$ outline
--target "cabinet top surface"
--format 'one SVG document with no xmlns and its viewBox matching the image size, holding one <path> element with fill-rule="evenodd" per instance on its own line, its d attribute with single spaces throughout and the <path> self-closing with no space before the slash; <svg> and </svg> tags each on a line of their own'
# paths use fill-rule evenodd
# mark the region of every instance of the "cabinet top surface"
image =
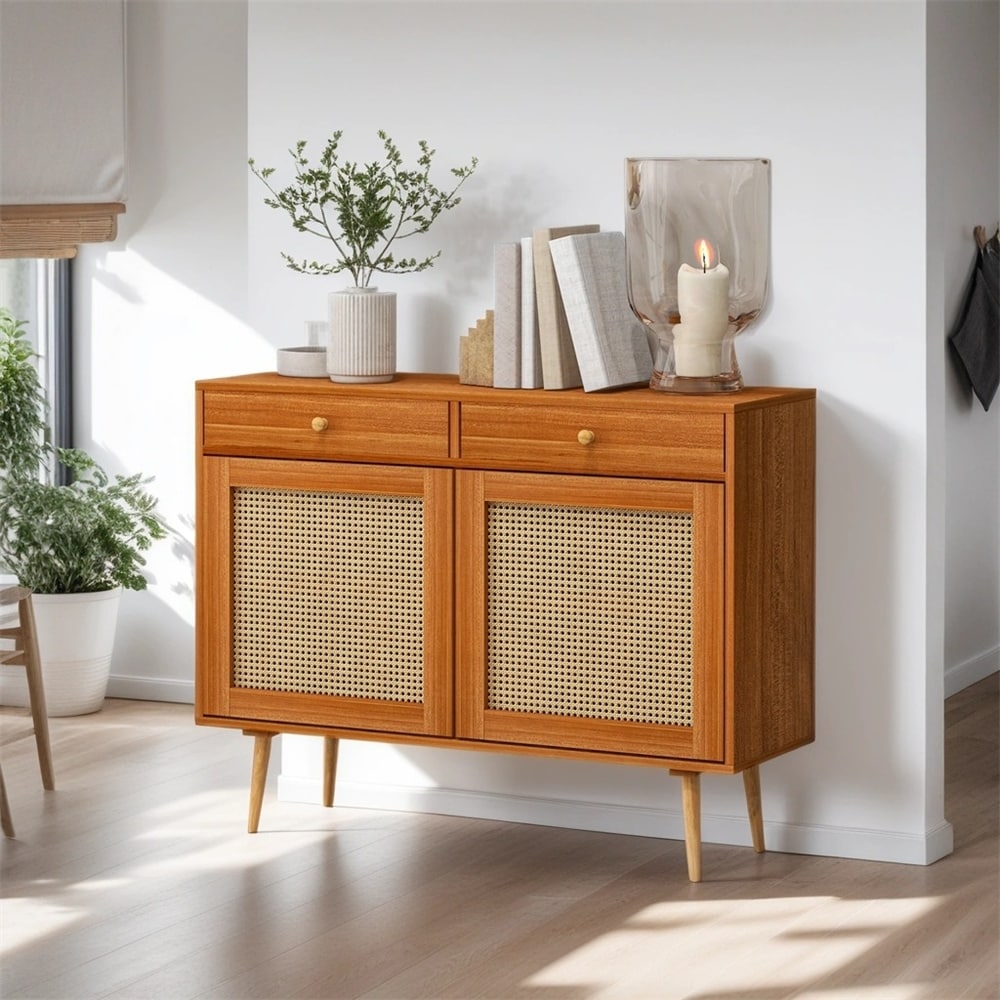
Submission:
<svg viewBox="0 0 1000 1000">
<path fill-rule="evenodd" d="M 295 393 L 372 398 L 425 398 L 524 406 L 571 402 L 598 405 L 604 402 L 618 407 L 627 401 L 627 406 L 648 409 L 665 408 L 703 412 L 728 412 L 815 397 L 817 391 L 812 388 L 770 387 L 749 387 L 736 391 L 716 394 L 690 395 L 652 391 L 646 385 L 587 393 L 578 388 L 561 390 L 501 389 L 460 383 L 456 374 L 398 373 L 392 382 L 371 384 L 339 384 L 323 378 L 292 378 L 272 371 L 196 381 L 196 389 L 229 392 Z"/>
</svg>

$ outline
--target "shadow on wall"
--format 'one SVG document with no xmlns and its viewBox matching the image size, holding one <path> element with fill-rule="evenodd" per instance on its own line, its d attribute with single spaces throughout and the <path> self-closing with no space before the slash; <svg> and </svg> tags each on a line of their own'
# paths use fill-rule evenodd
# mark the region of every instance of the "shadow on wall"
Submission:
<svg viewBox="0 0 1000 1000">
<path fill-rule="evenodd" d="M 192 704 L 194 676 L 194 626 L 177 607 L 169 604 L 153 592 L 152 588 L 144 592 L 123 594 L 108 691 L 107 696 Z"/>
<path fill-rule="evenodd" d="M 463 188 L 461 206 L 454 212 L 439 217 L 432 237 L 424 237 L 427 253 L 441 248 L 442 254 L 432 270 L 408 283 L 406 276 L 391 279 L 398 290 L 400 315 L 399 368 L 407 371 L 458 372 L 459 338 L 494 306 L 493 269 L 494 248 L 497 243 L 517 241 L 526 236 L 545 218 L 545 206 L 551 202 L 559 180 L 555 174 L 545 178 L 536 172 L 501 175 L 486 164 Z M 413 241 L 414 254 L 423 252 L 419 242 Z"/>
<path fill-rule="evenodd" d="M 157 543 L 149 554 L 146 576 L 149 583 L 147 591 L 123 593 L 108 692 L 108 696 L 193 704 L 194 666 L 194 524 L 191 515 L 181 515 L 169 538 Z M 158 577 L 157 567 L 162 567 L 163 581 Z"/>
</svg>

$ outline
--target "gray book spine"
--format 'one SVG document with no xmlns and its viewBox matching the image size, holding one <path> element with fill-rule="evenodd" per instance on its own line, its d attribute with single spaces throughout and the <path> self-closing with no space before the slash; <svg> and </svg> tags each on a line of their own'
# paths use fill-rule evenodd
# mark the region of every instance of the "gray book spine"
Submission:
<svg viewBox="0 0 1000 1000">
<path fill-rule="evenodd" d="M 521 241 L 521 387 L 535 389 L 543 387 L 541 356 L 537 312 L 533 254 L 533 241 L 531 237 L 523 237 Z"/>
<path fill-rule="evenodd" d="M 521 242 L 497 243 L 494 248 L 494 338 L 493 383 L 495 388 L 520 388 L 521 382 Z"/>
</svg>

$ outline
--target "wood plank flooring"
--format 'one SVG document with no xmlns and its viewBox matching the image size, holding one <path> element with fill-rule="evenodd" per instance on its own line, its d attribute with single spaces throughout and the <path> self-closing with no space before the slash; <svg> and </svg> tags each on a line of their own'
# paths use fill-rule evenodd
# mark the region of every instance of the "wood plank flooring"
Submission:
<svg viewBox="0 0 1000 1000">
<path fill-rule="evenodd" d="M 245 833 L 251 743 L 236 732 L 194 727 L 189 706 L 112 700 L 95 716 L 51 720 L 57 791 L 43 793 L 26 709 L 1 709 L 2 759 L 17 837 L 0 844 L 0 996 L 14 998 L 458 998 L 724 1000 L 951 1000 L 1000 998 L 998 966 L 998 686 L 996 674 L 951 698 L 946 705 L 947 813 L 956 830 L 956 853 L 932 866 L 920 867 L 777 854 L 705 844 L 703 883 L 688 884 L 682 842 L 450 818 L 281 803 L 268 796 L 266 830 L 253 837 Z"/>
</svg>

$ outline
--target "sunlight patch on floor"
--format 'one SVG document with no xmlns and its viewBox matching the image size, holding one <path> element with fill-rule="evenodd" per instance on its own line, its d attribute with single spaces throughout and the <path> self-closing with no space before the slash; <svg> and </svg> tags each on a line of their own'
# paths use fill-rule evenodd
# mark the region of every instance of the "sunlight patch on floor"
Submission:
<svg viewBox="0 0 1000 1000">
<path fill-rule="evenodd" d="M 244 871 L 249 867 L 266 864 L 318 841 L 329 839 L 329 833 L 324 831 L 308 832 L 296 832 L 292 838 L 285 834 L 279 837 L 260 835 L 252 837 L 242 831 L 231 837 L 223 838 L 200 849 L 176 856 L 158 857 L 137 865 L 135 869 L 135 876 L 143 878 L 155 878 L 205 872 L 215 874 L 225 871 Z"/>
<path fill-rule="evenodd" d="M 125 878 L 109 878 L 105 879 L 93 878 L 88 879 L 74 883 L 70 887 L 73 891 L 90 892 L 101 892 L 126 887 L 130 880 Z"/>
<path fill-rule="evenodd" d="M 82 907 L 72 907 L 49 902 L 33 896 L 3 900 L 0 904 L 0 955 L 12 953 L 21 947 L 41 938 L 50 937 L 77 921 L 85 911 Z"/>
<path fill-rule="evenodd" d="M 581 969 L 592 973 L 587 988 L 588 996 L 627 996 L 633 969 L 638 993 L 649 987 L 649 938 L 652 933 L 662 937 L 663 988 L 675 996 L 700 995 L 710 982 L 713 997 L 744 997 L 756 994 L 807 996 L 823 1000 L 930 1000 L 929 983 L 905 983 L 842 989 L 815 988 L 810 994 L 800 991 L 860 961 L 901 928 L 924 917 L 941 902 L 934 898 L 854 899 L 825 896 L 806 896 L 725 900 L 685 900 L 659 903 L 644 909 L 614 931 L 597 936 L 526 979 L 525 986 L 568 990 L 579 986 Z M 705 941 L 727 941 L 724 953 L 705 946 Z"/>
<path fill-rule="evenodd" d="M 141 829 L 130 840 L 154 844 L 153 852 L 120 862 L 128 875 L 114 878 L 89 877 L 75 882 L 63 882 L 58 879 L 34 880 L 31 894 L 0 899 L 0 955 L 14 953 L 17 949 L 67 931 L 74 924 L 96 919 L 110 892 L 126 891 L 141 881 L 153 886 L 175 885 L 187 879 L 231 871 L 243 873 L 330 838 L 328 829 L 283 831 L 280 836 L 249 836 L 238 815 L 245 806 L 245 792 L 206 792 L 179 798 L 143 811 Z M 234 803 L 238 797 L 239 807 L 234 813 Z M 198 845 L 193 849 L 184 850 L 185 845 Z"/>
</svg>

